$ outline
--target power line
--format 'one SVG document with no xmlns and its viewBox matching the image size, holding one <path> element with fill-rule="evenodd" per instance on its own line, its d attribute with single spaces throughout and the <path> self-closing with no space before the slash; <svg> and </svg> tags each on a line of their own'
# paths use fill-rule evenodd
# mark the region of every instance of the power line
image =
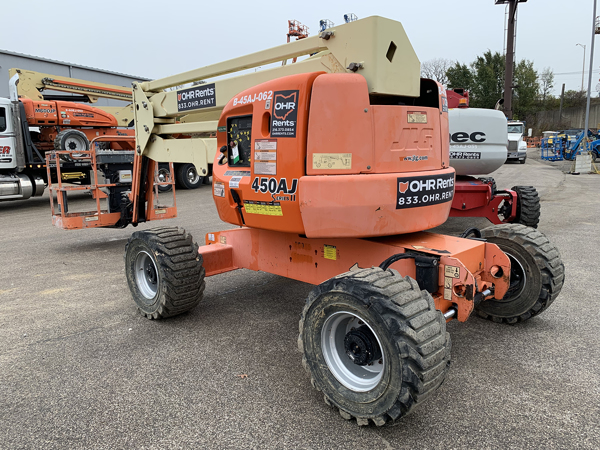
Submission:
<svg viewBox="0 0 600 450">
<path fill-rule="evenodd" d="M 554 73 L 554 75 L 569 75 L 580 74 L 583 72 L 579 71 L 575 71 L 577 72 L 568 72 L 558 73 Z M 600 73 L 600 70 L 593 70 L 592 73 Z M 586 75 L 588 72 L 589 71 L 585 71 Z"/>
</svg>

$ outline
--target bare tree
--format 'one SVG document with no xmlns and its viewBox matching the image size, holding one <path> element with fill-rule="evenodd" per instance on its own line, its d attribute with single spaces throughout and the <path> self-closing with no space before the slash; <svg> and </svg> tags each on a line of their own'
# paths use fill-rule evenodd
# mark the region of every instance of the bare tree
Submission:
<svg viewBox="0 0 600 450">
<path fill-rule="evenodd" d="M 436 59 L 429 60 L 422 63 L 421 68 L 421 77 L 427 78 L 435 80 L 444 85 L 447 85 L 448 81 L 448 78 L 446 74 L 447 70 L 454 65 L 453 61 L 443 58 L 434 58 Z"/>
<path fill-rule="evenodd" d="M 552 70 L 548 67 L 541 72 L 540 78 L 540 84 L 542 99 L 545 103 L 547 97 L 550 95 L 554 87 L 554 74 Z"/>
</svg>

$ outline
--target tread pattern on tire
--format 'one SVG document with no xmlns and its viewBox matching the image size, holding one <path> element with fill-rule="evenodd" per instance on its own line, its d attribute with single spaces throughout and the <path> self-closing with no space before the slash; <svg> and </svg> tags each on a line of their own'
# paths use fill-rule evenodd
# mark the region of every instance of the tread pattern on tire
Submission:
<svg viewBox="0 0 600 450">
<path fill-rule="evenodd" d="M 198 244 L 194 242 L 192 236 L 183 229 L 176 227 L 161 227 L 133 233 L 126 245 L 126 251 L 133 241 L 138 239 L 143 241 L 151 247 L 157 259 L 158 269 L 162 275 L 160 285 L 160 304 L 156 312 L 150 314 L 138 309 L 142 315 L 150 319 L 159 319 L 174 316 L 190 310 L 197 306 L 202 299 L 205 286 L 205 270 L 202 264 L 202 257 L 198 252 Z"/>
<path fill-rule="evenodd" d="M 520 243 L 535 260 L 542 276 L 542 286 L 539 297 L 533 306 L 526 312 L 516 317 L 505 318 L 493 316 L 477 309 L 478 315 L 485 319 L 491 320 L 497 323 L 506 323 L 513 324 L 527 320 L 546 310 L 558 296 L 562 288 L 564 281 L 565 269 L 559 251 L 548 239 L 544 234 L 537 230 L 520 224 L 502 224 L 482 229 L 483 238 L 501 237 Z"/>
<path fill-rule="evenodd" d="M 517 213 L 516 222 L 529 227 L 537 228 L 540 219 L 541 209 L 539 196 L 537 190 L 532 186 L 514 186 L 510 189 L 516 192 L 518 197 L 517 204 Z"/>
<path fill-rule="evenodd" d="M 398 419 L 408 414 L 412 408 L 427 398 L 442 384 L 450 363 L 451 339 L 446 330 L 446 322 L 441 313 L 436 308 L 432 296 L 426 291 L 420 289 L 416 281 L 409 277 L 403 277 L 393 269 L 383 270 L 376 267 L 344 273 L 331 279 L 314 288 L 309 295 L 299 323 L 298 349 L 303 355 L 302 363 L 310 377 L 312 386 L 320 390 L 311 373 L 304 350 L 303 331 L 306 316 L 313 303 L 324 293 L 333 291 L 353 295 L 362 300 L 367 307 L 375 307 L 391 332 L 391 336 L 402 359 L 402 389 L 395 403 L 385 414 L 372 417 L 362 417 L 345 410 L 324 392 L 324 399 L 327 404 L 337 409 L 342 417 L 348 420 L 355 418 L 360 426 L 368 425 L 370 421 L 379 426 Z"/>
</svg>

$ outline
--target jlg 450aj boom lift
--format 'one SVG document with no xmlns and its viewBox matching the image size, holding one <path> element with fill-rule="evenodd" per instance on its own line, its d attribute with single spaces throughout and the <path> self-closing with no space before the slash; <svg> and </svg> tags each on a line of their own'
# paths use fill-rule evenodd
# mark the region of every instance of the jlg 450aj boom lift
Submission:
<svg viewBox="0 0 600 450">
<path fill-rule="evenodd" d="M 144 316 L 158 320 L 195 308 L 202 298 L 206 277 L 241 268 L 272 273 L 317 285 L 309 296 L 300 319 L 299 350 L 313 386 L 324 394 L 325 401 L 347 419 L 355 418 L 359 425 L 382 424 L 400 419 L 441 385 L 450 363 L 450 337 L 445 328 L 448 320 L 466 321 L 474 311 L 496 322 L 517 323 L 545 311 L 562 289 L 564 268 L 558 252 L 540 231 L 517 224 L 505 224 L 455 237 L 423 232 L 447 221 L 453 196 L 455 172 L 449 165 L 448 123 L 445 92 L 437 82 L 419 79 L 420 65 L 400 23 L 375 16 L 330 29 L 318 36 L 162 80 L 135 85 L 134 94 L 137 159 L 131 198 L 136 202 L 133 212 L 147 208 L 145 192 L 151 187 L 155 160 L 176 161 L 203 144 L 192 139 L 163 139 L 160 134 L 196 131 L 210 113 L 224 106 L 217 123 L 218 154 L 213 163 L 213 196 L 220 218 L 238 228 L 206 234 L 206 245 L 199 248 L 190 235 L 181 229 L 168 227 L 134 233 L 127 244 L 125 258 L 127 279 L 133 298 Z M 164 88 L 304 55 L 313 55 L 287 67 L 290 72 L 284 76 L 260 82 L 236 93 L 227 91 L 228 84 L 203 85 L 194 91 L 163 92 Z M 186 107 L 199 109 L 198 122 L 169 124 Z"/>
</svg>

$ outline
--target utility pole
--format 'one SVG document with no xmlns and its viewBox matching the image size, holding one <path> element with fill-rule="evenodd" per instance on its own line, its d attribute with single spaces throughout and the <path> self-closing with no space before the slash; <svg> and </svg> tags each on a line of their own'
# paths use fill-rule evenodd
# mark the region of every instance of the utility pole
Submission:
<svg viewBox="0 0 600 450">
<path fill-rule="evenodd" d="M 583 49 L 583 59 L 582 78 L 581 90 L 583 93 L 584 87 L 584 78 L 585 66 L 585 62 L 586 52 L 585 54 L 586 45 L 583 45 L 579 43 L 577 43 L 576 46 L 581 46 Z"/>
<path fill-rule="evenodd" d="M 514 63 L 515 35 L 516 15 L 518 3 L 526 2 L 528 0 L 495 0 L 495 4 L 508 4 L 509 12 L 508 11 L 507 32 L 506 40 L 505 71 L 504 94 L 504 101 L 503 105 L 505 114 L 509 120 L 513 118 L 512 105 L 512 93 L 513 85 Z"/>
<path fill-rule="evenodd" d="M 589 73 L 588 86 L 586 107 L 585 120 L 584 135 L 587 139 L 587 133 L 589 126 L 589 115 L 590 105 L 591 87 L 592 79 L 593 61 L 593 57 L 595 37 L 596 34 L 600 34 L 600 24 L 599 20 L 596 16 L 596 0 L 593 0 L 594 5 L 593 6 L 592 34 L 591 39 L 590 69 Z"/>
<path fill-rule="evenodd" d="M 560 99 L 559 118 L 559 125 L 562 121 L 562 112 L 564 99 L 565 87 L 565 83 L 563 83 L 562 86 L 561 96 Z"/>
</svg>

